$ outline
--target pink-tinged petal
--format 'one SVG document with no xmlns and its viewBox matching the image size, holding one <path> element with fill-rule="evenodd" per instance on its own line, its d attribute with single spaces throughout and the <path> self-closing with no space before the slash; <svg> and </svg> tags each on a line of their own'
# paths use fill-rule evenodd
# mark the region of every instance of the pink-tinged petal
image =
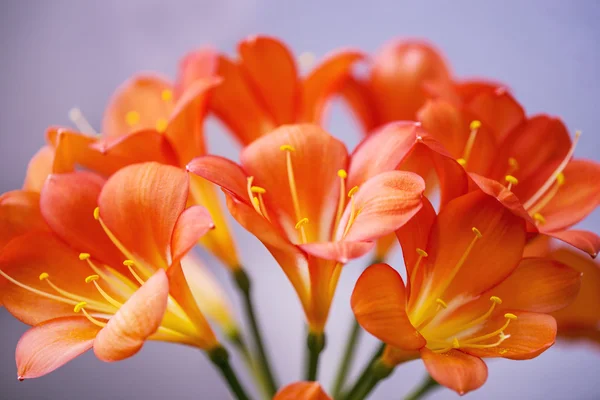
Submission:
<svg viewBox="0 0 600 400">
<path fill-rule="evenodd" d="M 488 370 L 484 361 L 479 358 L 454 350 L 444 353 L 436 353 L 424 347 L 421 351 L 421 357 L 431 377 L 440 384 L 462 395 L 479 388 L 484 384 L 488 376 Z"/>
<path fill-rule="evenodd" d="M 264 105 L 276 125 L 291 123 L 295 120 L 295 112 L 299 101 L 298 96 L 299 84 L 295 61 L 291 53 L 284 44 L 275 38 L 264 36 L 252 36 L 239 43 L 238 50 L 240 57 L 240 65 L 254 90 L 258 101 Z"/>
<path fill-rule="evenodd" d="M 169 281 L 164 270 L 159 270 L 138 289 L 109 321 L 105 327 L 99 332 L 94 343 L 94 352 L 99 359 L 106 362 L 118 361 L 135 355 L 142 347 L 146 339 L 158 330 L 166 310 L 169 293 Z"/>
<path fill-rule="evenodd" d="M 189 250 L 196 244 L 199 239 L 215 227 L 211 217 L 207 210 L 201 206 L 192 206 L 181 213 L 175 225 L 171 242 L 171 248 L 173 263 L 175 263 L 188 253 Z"/>
<path fill-rule="evenodd" d="M 425 190 L 425 183 L 421 177 L 411 172 L 395 171 L 388 171 L 375 176 L 364 183 L 358 190 L 354 198 L 354 211 L 352 204 L 348 205 L 341 219 L 336 236 L 338 240 L 355 241 L 371 241 L 396 231 L 416 214 L 422 206 L 423 194 Z"/>
<path fill-rule="evenodd" d="M 49 177 L 41 193 L 40 202 L 41 213 L 53 232 L 66 243 L 79 252 L 88 253 L 94 258 L 114 267 L 121 265 L 124 257 L 111 241 L 98 222 L 94 218 L 94 210 L 98 204 L 98 197 L 105 182 L 104 179 L 95 174 L 81 171 L 64 174 L 54 174 Z"/>
<path fill-rule="evenodd" d="M 600 251 L 600 237 L 593 232 L 581 230 L 566 230 L 568 231 L 563 231 L 548 233 L 548 235 L 560 240 L 577 248 L 589 254 L 592 258 L 596 258 L 596 257 Z"/>
<path fill-rule="evenodd" d="M 208 155 L 196 158 L 189 163 L 186 168 L 188 171 L 205 179 L 221 187 L 227 193 L 236 197 L 237 200 L 243 201 L 249 204 L 250 200 L 248 196 L 247 187 L 247 177 L 244 171 L 239 165 L 228 159 L 218 156 Z"/>
<path fill-rule="evenodd" d="M 0 249 L 2 249 L 8 242 L 14 238 L 31 231 L 43 231 L 48 229 L 39 209 L 40 195 L 36 192 L 17 190 L 0 194 Z"/>
<path fill-rule="evenodd" d="M 115 92 L 108 104 L 102 123 L 102 133 L 108 136 L 119 136 L 145 129 L 155 129 L 159 120 L 168 120 L 173 107 L 173 86 L 167 79 L 154 74 L 145 73 L 134 76 L 122 84 Z"/>
<path fill-rule="evenodd" d="M 185 208 L 188 195 L 188 176 L 184 171 L 175 167 L 152 163 L 144 163 L 126 167 L 114 174 L 106 183 L 100 194 L 98 202 L 100 220 L 112 234 L 125 254 L 130 258 L 142 263 L 151 270 L 169 267 L 171 258 L 171 239 L 177 221 Z"/>
<path fill-rule="evenodd" d="M 298 120 L 304 122 L 308 122 L 321 123 L 323 111 L 325 110 L 326 102 L 337 92 L 341 90 L 344 82 L 348 77 L 351 71 L 351 67 L 365 56 L 361 52 L 352 50 L 338 51 L 328 56 L 303 80 L 302 89 L 302 106 Z"/>
<path fill-rule="evenodd" d="M 83 317 L 63 317 L 44 322 L 28 330 L 19 341 L 16 348 L 16 361 L 19 380 L 37 378 L 52 372 L 92 348 L 96 336 L 100 328 Z"/>
<path fill-rule="evenodd" d="M 310 243 L 299 246 L 302 250 L 311 255 L 320 258 L 337 261 L 344 264 L 353 259 L 358 258 L 366 254 L 373 249 L 375 243 L 370 241 L 340 241 L 338 242 L 328 242 Z"/>
<path fill-rule="evenodd" d="M 525 114 L 522 107 L 509 92 L 503 89 L 498 89 L 492 92 L 490 91 L 483 92 L 473 98 L 465 105 L 466 109 L 485 125 L 491 128 L 496 139 L 497 143 L 501 143 L 513 129 L 520 125 L 525 119 Z"/>
<path fill-rule="evenodd" d="M 46 179 L 52 172 L 52 168 L 54 161 L 55 152 L 53 148 L 47 145 L 41 148 L 32 158 L 29 162 L 27 169 L 26 177 L 23 186 L 23 190 L 36 192 L 40 192 L 44 184 Z"/>
<path fill-rule="evenodd" d="M 406 291 L 401 277 L 393 268 L 386 264 L 376 264 L 366 269 L 358 279 L 351 298 L 351 307 L 359 324 L 367 331 L 387 344 L 406 350 L 414 350 L 423 347 L 426 341 L 412 325 L 406 312 Z"/>
<path fill-rule="evenodd" d="M 298 399 L 307 400 L 331 400 L 331 399 L 322 388 L 318 382 L 298 382 L 287 385 L 276 393 L 273 400 L 300 400 Z"/>
</svg>

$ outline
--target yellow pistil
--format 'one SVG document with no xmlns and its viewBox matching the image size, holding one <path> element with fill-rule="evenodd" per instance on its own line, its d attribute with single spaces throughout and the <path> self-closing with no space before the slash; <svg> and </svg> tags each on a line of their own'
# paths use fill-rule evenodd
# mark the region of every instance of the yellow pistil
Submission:
<svg viewBox="0 0 600 400">
<path fill-rule="evenodd" d="M 514 184 L 515 186 L 519 183 L 518 179 L 511 175 L 506 175 L 505 177 L 505 181 L 508 183 L 508 187 L 507 185 L 508 190 L 511 190 Z"/>
<path fill-rule="evenodd" d="M 155 127 L 156 131 L 157 131 L 160 133 L 164 133 L 166 130 L 168 126 L 168 120 L 163 118 L 161 118 L 157 120 Z"/>
<path fill-rule="evenodd" d="M 302 243 L 305 244 L 307 243 L 307 238 L 304 226 L 309 223 L 309 219 L 307 218 L 303 218 L 297 222 L 295 226 L 295 228 L 296 230 L 300 230 L 301 233 Z"/>
<path fill-rule="evenodd" d="M 354 186 L 348 193 L 348 198 L 350 198 L 351 209 L 350 210 L 350 216 L 347 224 L 344 231 L 342 238 L 346 236 L 348 233 L 357 215 L 354 197 L 359 188 L 358 186 Z"/>
<path fill-rule="evenodd" d="M 82 312 L 87 319 L 91 322 L 99 327 L 104 328 L 106 325 L 106 323 L 100 321 L 91 316 L 85 309 L 84 307 L 87 306 L 87 302 L 80 302 L 76 304 L 74 308 L 74 312 L 77 313 Z"/>
<path fill-rule="evenodd" d="M 161 92 L 161 98 L 164 102 L 168 102 L 172 100 L 173 96 L 172 90 L 166 89 Z"/>
<path fill-rule="evenodd" d="M 136 281 L 141 285 L 142 285 L 145 283 L 143 279 L 140 278 L 133 268 L 133 267 L 135 264 L 136 263 L 132 260 L 125 260 L 123 263 L 128 269 Z"/>
<path fill-rule="evenodd" d="M 470 124 L 470 133 L 466 144 L 463 153 L 462 157 L 457 160 L 458 163 L 463 166 L 463 167 L 467 165 L 474 143 L 476 139 L 477 133 L 481 126 L 481 122 L 478 120 L 473 120 Z"/>
<path fill-rule="evenodd" d="M 337 174 L 340 179 L 340 191 L 337 210 L 336 215 L 334 226 L 334 231 L 336 231 L 339 223 L 343 214 L 344 209 L 345 205 L 346 181 L 347 177 L 347 172 L 343 169 L 339 169 Z"/>
<path fill-rule="evenodd" d="M 140 122 L 140 114 L 136 111 L 130 111 L 126 113 L 125 120 L 128 126 L 132 127 L 136 125 Z"/>
<path fill-rule="evenodd" d="M 288 144 L 280 146 L 280 150 L 286 152 L 286 159 L 288 178 L 292 200 L 296 218 L 298 221 L 302 219 L 301 214 L 300 206 L 298 197 L 291 155 L 292 152 L 295 152 L 295 148 Z"/>
</svg>

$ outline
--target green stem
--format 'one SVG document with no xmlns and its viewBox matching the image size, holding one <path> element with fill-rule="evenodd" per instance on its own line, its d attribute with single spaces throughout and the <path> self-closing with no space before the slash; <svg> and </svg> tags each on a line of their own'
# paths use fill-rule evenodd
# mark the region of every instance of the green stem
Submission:
<svg viewBox="0 0 600 400">
<path fill-rule="evenodd" d="M 405 398 L 405 400 L 417 400 L 422 399 L 424 395 L 440 386 L 432 377 L 428 375 L 423 381 L 420 386 Z"/>
<path fill-rule="evenodd" d="M 332 394 L 333 398 L 338 398 L 346 381 L 347 375 L 353 362 L 356 352 L 356 346 L 361 332 L 360 327 L 357 321 L 353 320 L 352 326 L 344 350 L 344 355 L 335 378 Z"/>
<path fill-rule="evenodd" d="M 309 332 L 307 338 L 307 357 L 306 368 L 305 381 L 317 381 L 318 370 L 320 355 L 324 348 L 325 348 L 326 342 L 325 334 L 323 333 L 316 334 L 316 333 Z"/>
<path fill-rule="evenodd" d="M 379 359 L 370 365 L 369 371 L 362 385 L 360 385 L 357 389 L 352 391 L 349 395 L 348 400 L 364 400 L 371 392 L 377 385 L 380 381 L 386 378 L 393 372 L 394 368 L 386 365 Z"/>
<path fill-rule="evenodd" d="M 245 390 L 241 385 L 236 375 L 229 362 L 229 355 L 226 349 L 220 346 L 218 346 L 208 352 L 209 357 L 213 364 L 218 367 L 222 375 L 228 384 L 231 391 L 238 400 L 250 400 L 250 399 Z"/>
<path fill-rule="evenodd" d="M 266 383 L 269 395 L 272 396 L 277 392 L 277 385 L 271 369 L 269 359 L 267 355 L 259 326 L 257 321 L 251 296 L 251 284 L 250 279 L 244 270 L 240 268 L 234 274 L 235 281 L 243 296 L 245 310 L 247 318 L 250 324 L 251 332 L 254 340 L 258 355 L 258 362 L 263 376 Z"/>
<path fill-rule="evenodd" d="M 385 348 L 385 343 L 382 343 L 376 350 L 371 357 L 363 370 L 352 387 L 343 395 L 339 397 L 343 399 L 348 400 L 352 397 L 353 393 L 358 392 L 361 388 L 363 386 L 368 383 L 371 378 L 372 367 L 381 356 Z"/>
<path fill-rule="evenodd" d="M 256 367 L 256 363 L 247 345 L 240 332 L 236 328 L 236 330 L 228 334 L 227 335 L 228 340 L 235 348 L 241 356 L 248 371 L 257 383 L 261 391 L 265 396 L 266 399 L 271 397 L 268 386 L 259 368 Z"/>
</svg>

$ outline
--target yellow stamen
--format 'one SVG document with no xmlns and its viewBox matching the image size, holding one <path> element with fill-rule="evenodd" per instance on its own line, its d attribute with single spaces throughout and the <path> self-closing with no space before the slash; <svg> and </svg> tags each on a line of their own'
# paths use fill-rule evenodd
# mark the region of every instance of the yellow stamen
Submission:
<svg viewBox="0 0 600 400">
<path fill-rule="evenodd" d="M 470 124 L 470 133 L 466 144 L 463 153 L 462 157 L 457 160 L 458 163 L 463 166 L 466 166 L 470 156 L 478 131 L 481 126 L 481 122 L 477 120 L 473 120 Z"/>
<path fill-rule="evenodd" d="M 417 275 L 417 271 L 418 271 L 421 264 L 422 259 L 428 257 L 428 253 L 423 250 L 417 247 L 416 251 L 418 255 L 418 258 L 412 272 L 410 276 L 410 280 L 411 284 L 415 281 Z"/>
<path fill-rule="evenodd" d="M 166 89 L 161 92 L 161 99 L 166 102 L 168 102 L 172 100 L 173 94 L 171 90 L 167 89 Z"/>
<path fill-rule="evenodd" d="M 75 294 L 60 288 L 56 285 L 50 280 L 49 274 L 44 272 L 39 277 L 40 281 L 44 281 L 54 290 L 58 293 L 65 298 L 78 302 L 85 301 L 91 304 L 93 304 L 94 308 L 106 310 L 107 309 L 105 305 L 99 302 L 80 295 Z"/>
<path fill-rule="evenodd" d="M 351 207 L 350 212 L 350 216 L 347 224 L 346 225 L 342 238 L 346 236 L 348 233 L 357 215 L 356 210 L 354 196 L 359 189 L 359 187 L 358 186 L 354 186 L 348 193 L 348 197 L 350 198 Z"/>
<path fill-rule="evenodd" d="M 40 274 L 39 279 L 41 281 L 43 281 L 49 278 L 49 274 L 44 272 L 45 273 Z"/>
<path fill-rule="evenodd" d="M 460 344 L 457 338 L 456 337 L 454 339 L 453 338 L 452 347 L 456 349 L 460 348 Z"/>
<path fill-rule="evenodd" d="M 448 306 L 446 302 L 440 298 L 437 298 L 436 301 L 442 308 L 446 309 Z"/>
<path fill-rule="evenodd" d="M 294 152 L 295 150 L 295 149 L 292 145 L 286 144 L 280 146 L 280 150 L 283 151 Z"/>
<path fill-rule="evenodd" d="M 339 178 L 346 179 L 347 177 L 347 173 L 344 169 L 340 169 L 337 174 Z"/>
<path fill-rule="evenodd" d="M 536 225 L 542 225 L 546 223 L 546 220 L 544 216 L 538 212 L 537 212 L 533 214 L 533 217 L 536 223 Z"/>
<path fill-rule="evenodd" d="M 168 126 L 168 120 L 163 118 L 161 118 L 157 120 L 155 127 L 156 131 L 157 131 L 160 133 L 164 133 L 166 130 Z"/>
<path fill-rule="evenodd" d="M 253 193 L 265 194 L 266 192 L 267 191 L 263 188 L 258 186 L 251 186 L 250 190 L 251 190 L 252 194 Z"/>
<path fill-rule="evenodd" d="M 518 179 L 511 175 L 506 175 L 505 178 L 505 180 L 508 184 L 508 190 L 511 190 L 513 185 L 517 185 L 519 181 L 518 180 Z"/>
<path fill-rule="evenodd" d="M 99 275 L 92 275 L 88 276 L 85 280 L 85 283 L 89 283 L 96 280 L 100 279 Z"/>
<path fill-rule="evenodd" d="M 68 116 L 71 121 L 79 131 L 83 133 L 87 133 L 97 135 L 97 131 L 92 127 L 84 116 L 80 109 L 75 107 L 69 110 Z"/>
<path fill-rule="evenodd" d="M 99 207 L 96 207 L 93 212 L 93 217 L 94 215 L 95 220 L 99 220 L 100 216 L 100 211 Z"/>
<path fill-rule="evenodd" d="M 292 200 L 296 218 L 296 220 L 300 220 L 302 218 L 300 208 L 295 179 L 292 161 L 291 157 L 291 153 L 295 151 L 294 147 L 288 144 L 280 146 L 280 150 L 286 152 L 286 162 L 287 168 L 288 178 Z"/>
<path fill-rule="evenodd" d="M 507 313 L 503 316 L 507 319 L 506 320 L 505 324 L 500 328 L 488 334 L 466 340 L 464 343 L 467 344 L 471 344 L 486 340 L 496 336 L 504 332 L 505 329 L 509 326 L 510 322 L 517 319 L 516 315 L 509 313 Z"/>
<path fill-rule="evenodd" d="M 309 219 L 307 218 L 303 218 L 297 222 L 295 226 L 296 231 L 297 230 L 299 229 L 301 233 L 302 241 L 303 244 L 306 244 L 307 242 L 306 232 L 305 231 L 304 226 L 309 223 Z"/>
<path fill-rule="evenodd" d="M 106 327 L 106 323 L 104 323 L 96 319 L 87 313 L 87 312 L 84 307 L 88 304 L 85 302 L 81 302 L 77 304 L 76 304 L 74 308 L 74 312 L 77 313 L 82 312 L 89 321 L 98 326 L 102 328 Z"/>
<path fill-rule="evenodd" d="M 565 178 L 562 172 L 557 175 L 555 185 L 530 209 L 528 209 L 529 214 L 535 214 L 542 210 L 543 208 L 547 206 L 556 195 L 561 187 L 565 182 Z"/>
<path fill-rule="evenodd" d="M 145 283 L 134 270 L 133 267 L 135 265 L 134 261 L 130 260 L 125 260 L 123 263 L 123 265 L 127 266 L 129 270 L 132 275 L 140 285 L 143 285 Z"/>
<path fill-rule="evenodd" d="M 88 253 L 80 253 L 79 255 L 79 259 L 83 261 L 87 260 L 92 256 Z"/>
<path fill-rule="evenodd" d="M 340 179 L 340 191 L 337 210 L 336 215 L 334 226 L 334 231 L 336 231 L 340 221 L 343 214 L 345 203 L 346 183 L 345 181 L 347 177 L 347 172 L 343 169 L 339 169 L 337 174 Z"/>
<path fill-rule="evenodd" d="M 116 308 L 119 309 L 123 304 L 117 301 L 113 298 L 98 285 L 97 279 L 89 279 L 95 276 L 91 276 L 87 278 L 86 278 L 85 282 L 87 283 L 92 282 L 98 291 L 105 300 L 110 304 Z"/>
<path fill-rule="evenodd" d="M 348 197 L 351 198 L 355 195 L 359 188 L 358 186 L 354 186 L 348 193 Z"/>
<path fill-rule="evenodd" d="M 13 278 L 0 269 L 0 276 L 2 276 L 10 282 L 26 290 L 43 297 L 53 300 L 72 305 L 76 304 L 76 301 L 75 301 L 47 293 L 29 286 L 22 283 Z"/>
<path fill-rule="evenodd" d="M 128 126 L 132 127 L 140 122 L 140 115 L 138 112 L 134 111 L 128 111 L 125 117 L 125 120 Z"/>
<path fill-rule="evenodd" d="M 478 325 L 485 321 L 489 318 L 493 312 L 496 306 L 497 305 L 501 305 L 502 301 L 499 297 L 495 296 L 490 297 L 490 301 L 492 301 L 492 304 L 488 311 L 481 316 L 472 321 L 460 329 L 465 330 Z"/>
</svg>

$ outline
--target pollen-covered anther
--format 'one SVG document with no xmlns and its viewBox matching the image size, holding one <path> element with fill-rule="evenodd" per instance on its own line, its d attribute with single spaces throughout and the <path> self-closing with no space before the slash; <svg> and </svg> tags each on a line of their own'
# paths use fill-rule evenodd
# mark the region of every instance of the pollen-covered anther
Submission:
<svg viewBox="0 0 600 400">
<path fill-rule="evenodd" d="M 164 133 L 166 130 L 168 126 L 168 120 L 163 118 L 161 118 L 157 120 L 155 127 L 156 131 L 157 131 L 160 133 Z"/>
<path fill-rule="evenodd" d="M 49 278 L 49 274 L 45 272 L 39 275 L 39 280 L 42 281 L 47 280 Z"/>
<path fill-rule="evenodd" d="M 505 180 L 508 184 L 508 190 L 512 190 L 512 186 L 516 186 L 519 182 L 517 178 L 511 175 L 506 175 L 505 178 Z"/>
<path fill-rule="evenodd" d="M 341 179 L 346 179 L 347 177 L 347 172 L 343 169 L 339 169 L 337 173 L 338 177 L 343 178 Z"/>
<path fill-rule="evenodd" d="M 477 238 L 482 238 L 483 235 L 482 234 L 476 227 L 472 227 L 473 234 L 474 232 Z"/>
<path fill-rule="evenodd" d="M 79 256 L 79 260 L 83 261 L 87 261 L 86 260 L 90 259 L 91 255 L 88 253 L 80 253 Z"/>
<path fill-rule="evenodd" d="M 506 313 L 505 315 L 504 313 L 504 317 L 508 319 L 509 320 L 516 320 L 518 317 L 514 314 L 510 313 Z"/>
<path fill-rule="evenodd" d="M 454 349 L 458 349 L 460 348 L 460 344 L 459 340 L 455 337 L 453 339 L 452 346 Z"/>
<path fill-rule="evenodd" d="M 136 111 L 128 111 L 125 116 L 125 120 L 128 126 L 132 127 L 140 122 L 140 114 Z"/>
<path fill-rule="evenodd" d="M 542 225 L 546 223 L 546 220 L 544 216 L 538 212 L 536 212 L 537 213 L 534 213 L 533 218 L 535 221 L 537 226 L 538 225 Z"/>
<path fill-rule="evenodd" d="M 136 265 L 134 264 L 136 263 L 132 260 L 128 259 L 123 261 L 123 265 L 128 267 Z"/>
<path fill-rule="evenodd" d="M 437 298 L 436 301 L 436 303 L 440 306 L 445 309 L 449 307 L 448 306 L 446 302 L 440 298 Z"/>
<path fill-rule="evenodd" d="M 87 306 L 87 303 L 85 302 L 80 302 L 75 305 L 74 310 L 75 313 L 79 313 L 83 308 Z"/>
<path fill-rule="evenodd" d="M 102 328 L 106 326 L 106 323 L 100 321 L 93 317 L 86 311 L 85 307 L 87 306 L 87 302 L 83 301 L 78 303 L 77 303 L 74 308 L 74 312 L 77 313 L 82 312 L 87 319 L 91 322 L 97 326 Z"/>
<path fill-rule="evenodd" d="M 428 253 L 423 250 L 424 249 L 417 248 L 416 251 L 419 256 L 424 257 L 428 257 Z"/>
<path fill-rule="evenodd" d="M 99 207 L 96 207 L 93 212 L 93 215 L 95 220 L 99 220 L 100 218 L 100 211 Z"/>
<path fill-rule="evenodd" d="M 481 126 L 481 122 L 478 120 L 472 120 L 470 124 L 470 129 L 473 130 L 479 129 Z"/>
<path fill-rule="evenodd" d="M 173 96 L 172 90 L 166 89 L 161 92 L 161 98 L 164 102 L 168 102 L 172 100 Z"/>
<path fill-rule="evenodd" d="M 282 151 L 295 152 L 295 148 L 291 145 L 289 144 L 285 144 L 280 146 L 280 150 Z"/>
<path fill-rule="evenodd" d="M 253 193 L 265 194 L 266 193 L 266 189 L 263 188 L 258 186 L 251 186 L 250 191 Z"/>
<path fill-rule="evenodd" d="M 359 187 L 357 186 L 355 186 L 349 191 L 347 196 L 350 198 L 352 198 L 356 193 L 359 189 Z"/>
<path fill-rule="evenodd" d="M 305 217 L 305 218 L 300 219 L 295 225 L 295 230 L 300 230 L 302 243 L 305 244 L 307 243 L 307 238 L 306 234 L 305 229 L 304 230 L 305 225 L 309 223 L 309 219 Z"/>
<path fill-rule="evenodd" d="M 467 163 L 465 159 L 464 158 L 460 158 L 458 159 L 457 160 L 458 164 L 459 164 L 464 167 L 465 165 L 466 167 L 466 163 Z"/>
<path fill-rule="evenodd" d="M 98 280 L 100 278 L 99 275 L 91 275 L 87 277 L 86 276 L 85 283 L 90 283 L 90 282 Z"/>
<path fill-rule="evenodd" d="M 501 298 L 500 298 L 496 296 L 492 296 L 490 297 L 490 301 L 491 301 L 496 304 L 498 305 L 502 304 L 502 302 Z"/>
</svg>

